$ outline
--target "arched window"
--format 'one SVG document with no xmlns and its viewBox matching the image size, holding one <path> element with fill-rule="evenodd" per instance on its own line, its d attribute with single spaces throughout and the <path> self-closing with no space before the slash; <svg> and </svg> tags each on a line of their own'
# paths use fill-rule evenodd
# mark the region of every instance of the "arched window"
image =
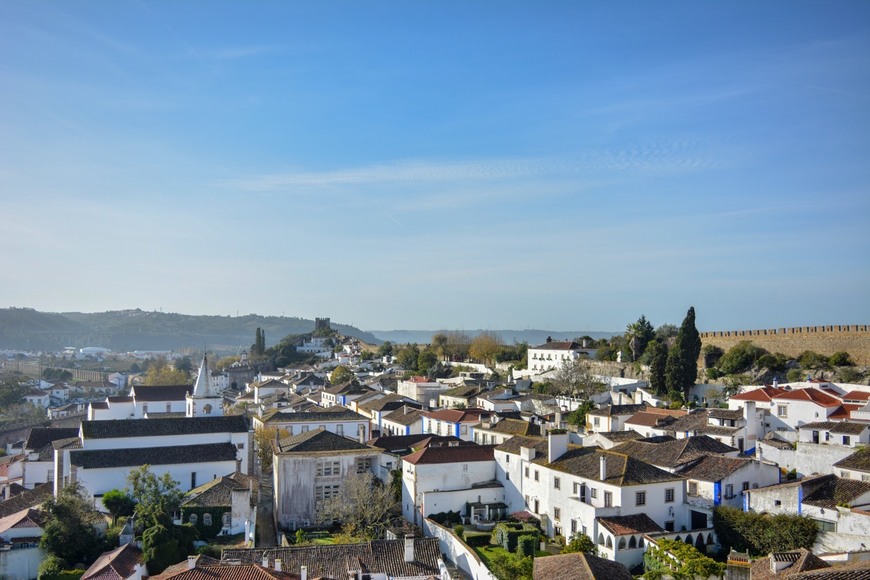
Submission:
<svg viewBox="0 0 870 580">
<path fill-rule="evenodd" d="M 613 548 L 613 544 L 612 539 L 609 535 L 606 539 L 606 547 L 609 548 Z"/>
<path fill-rule="evenodd" d="M 189 523 L 196 525 L 198 521 L 198 516 L 196 513 L 192 513 L 189 517 Z"/>
<path fill-rule="evenodd" d="M 625 549 L 626 547 L 626 541 L 624 537 L 621 537 L 618 542 L 618 549 Z"/>
<path fill-rule="evenodd" d="M 206 526 L 211 526 L 212 524 L 212 517 L 210 513 L 205 513 L 203 516 L 203 524 Z"/>
<path fill-rule="evenodd" d="M 693 545 L 693 538 L 691 534 L 688 534 L 685 539 L 684 542 L 691 545 L 692 543 Z"/>
<path fill-rule="evenodd" d="M 629 541 L 628 543 L 628 547 L 629 549 L 633 549 L 637 547 L 636 537 L 632 536 Z"/>
<path fill-rule="evenodd" d="M 231 513 L 229 512 L 225 512 L 222 516 L 222 523 L 224 527 L 230 527 L 231 525 Z"/>
<path fill-rule="evenodd" d="M 603 533 L 599 533 L 597 544 L 602 545 L 605 543 Z"/>
<path fill-rule="evenodd" d="M 638 540 L 638 548 L 643 548 L 644 546 L 644 542 L 643 537 L 640 537 Z"/>
<path fill-rule="evenodd" d="M 203 408 L 203 413 L 207 415 L 212 413 L 212 407 L 210 404 L 206 404 Z"/>
</svg>

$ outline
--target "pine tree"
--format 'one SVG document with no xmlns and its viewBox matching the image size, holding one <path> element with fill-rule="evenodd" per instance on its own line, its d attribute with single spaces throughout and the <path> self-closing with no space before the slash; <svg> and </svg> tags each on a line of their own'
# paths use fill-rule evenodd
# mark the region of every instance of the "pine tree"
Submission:
<svg viewBox="0 0 870 580">
<path fill-rule="evenodd" d="M 701 346 L 700 336 L 695 326 L 695 314 L 694 307 L 690 307 L 676 337 L 675 343 L 668 356 L 665 373 L 667 390 L 672 393 L 679 393 L 687 400 L 691 389 L 694 385 L 697 378 L 697 361 L 700 354 Z"/>
</svg>

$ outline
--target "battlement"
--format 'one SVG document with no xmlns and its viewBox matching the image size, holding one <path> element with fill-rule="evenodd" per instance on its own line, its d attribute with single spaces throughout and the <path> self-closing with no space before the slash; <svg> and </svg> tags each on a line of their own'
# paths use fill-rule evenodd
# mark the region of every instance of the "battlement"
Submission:
<svg viewBox="0 0 870 580">
<path fill-rule="evenodd" d="M 699 333 L 703 345 L 713 345 L 727 350 L 742 341 L 749 341 L 772 352 L 780 352 L 788 356 L 797 357 L 806 349 L 828 356 L 837 352 L 847 352 L 858 365 L 870 365 L 870 324 L 859 325 L 829 325 L 782 328 L 727 331 L 711 331 Z"/>
<path fill-rule="evenodd" d="M 699 333 L 701 338 L 726 337 L 745 337 L 794 334 L 831 333 L 866 333 L 870 332 L 870 325 L 829 325 L 825 326 L 810 326 L 772 329 L 728 331 L 712 331 Z"/>
</svg>

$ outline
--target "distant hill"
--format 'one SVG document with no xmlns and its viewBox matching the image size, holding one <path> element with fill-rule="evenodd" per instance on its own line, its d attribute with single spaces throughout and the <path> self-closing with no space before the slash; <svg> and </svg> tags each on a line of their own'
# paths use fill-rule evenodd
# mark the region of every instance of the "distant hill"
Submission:
<svg viewBox="0 0 870 580">
<path fill-rule="evenodd" d="M 26 308 L 0 309 L 0 348 L 8 349 L 43 350 L 59 350 L 67 346 L 79 348 L 91 346 L 105 347 L 118 352 L 137 350 L 171 350 L 208 347 L 211 351 L 234 352 L 240 347 L 247 348 L 253 343 L 257 326 L 265 330 L 267 347 L 273 345 L 289 334 L 302 334 L 314 331 L 314 320 L 293 317 L 262 316 L 253 314 L 242 316 L 205 316 L 143 311 L 139 309 L 93 313 L 46 313 Z M 332 323 L 332 328 L 345 335 L 352 336 L 371 344 L 381 343 L 374 335 L 352 326 Z"/>
<path fill-rule="evenodd" d="M 595 339 L 608 338 L 622 333 L 618 331 L 611 332 L 597 331 L 554 331 L 531 329 L 529 330 L 494 330 L 502 339 L 503 343 L 510 344 L 517 342 L 526 342 L 530 345 L 538 345 L 544 343 L 548 337 L 558 340 L 571 340 L 585 335 Z M 415 343 L 420 344 L 428 344 L 437 330 L 370 330 L 369 332 L 382 341 L 389 341 L 395 344 Z M 463 331 L 472 338 L 485 331 L 481 329 Z"/>
</svg>

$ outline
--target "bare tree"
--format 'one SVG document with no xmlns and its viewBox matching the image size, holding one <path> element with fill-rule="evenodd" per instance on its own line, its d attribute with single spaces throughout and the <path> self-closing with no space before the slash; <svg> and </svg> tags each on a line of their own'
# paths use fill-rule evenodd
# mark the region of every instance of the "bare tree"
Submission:
<svg viewBox="0 0 870 580">
<path fill-rule="evenodd" d="M 317 518 L 320 523 L 341 522 L 344 534 L 366 540 L 381 539 L 398 506 L 396 498 L 390 487 L 385 485 L 370 472 L 352 474 L 342 482 L 339 494 L 320 502 L 317 507 Z"/>
<path fill-rule="evenodd" d="M 587 360 L 579 359 L 564 361 L 556 372 L 552 382 L 558 394 L 568 395 L 585 399 L 589 399 L 593 396 L 606 390 L 607 386 L 592 374 L 590 365 Z"/>
</svg>

